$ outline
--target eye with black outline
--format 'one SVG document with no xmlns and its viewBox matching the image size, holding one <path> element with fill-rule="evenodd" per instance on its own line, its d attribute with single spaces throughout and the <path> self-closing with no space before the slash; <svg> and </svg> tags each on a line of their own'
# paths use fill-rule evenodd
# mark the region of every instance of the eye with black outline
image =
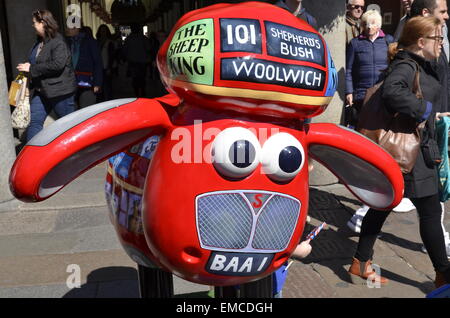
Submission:
<svg viewBox="0 0 450 318">
<path fill-rule="evenodd" d="M 272 180 L 280 182 L 285 182 L 293 179 L 302 170 L 305 160 L 305 155 L 304 150 L 300 142 L 293 136 L 287 133 L 279 133 L 269 138 L 265 143 L 262 149 L 262 165 L 263 173 L 267 174 Z"/>
<path fill-rule="evenodd" d="M 259 158 L 261 151 L 261 147 L 257 138 L 250 130 L 240 127 L 233 127 L 225 130 L 220 133 L 213 142 L 212 151 L 212 160 L 214 166 L 218 172 L 227 177 L 238 179 L 246 177 L 252 173 L 256 169 L 260 162 Z"/>
</svg>

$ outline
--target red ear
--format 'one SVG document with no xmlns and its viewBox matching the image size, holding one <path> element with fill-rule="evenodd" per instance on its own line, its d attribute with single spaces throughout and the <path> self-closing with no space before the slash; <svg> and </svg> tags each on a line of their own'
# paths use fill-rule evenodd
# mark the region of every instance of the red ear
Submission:
<svg viewBox="0 0 450 318">
<path fill-rule="evenodd" d="M 404 184 L 402 173 L 396 161 L 384 150 L 370 140 L 352 130 L 333 124 L 311 124 L 307 136 L 309 155 L 329 169 L 356 197 L 369 206 L 381 210 L 389 210 L 398 205 L 403 196 Z"/>
<path fill-rule="evenodd" d="M 122 99 L 95 105 L 70 114 L 60 119 L 34 137 L 23 149 L 14 163 L 10 175 L 10 184 L 11 190 L 16 197 L 23 201 L 41 201 L 53 195 L 64 187 L 68 183 L 89 169 L 113 155 L 152 135 L 165 133 L 172 125 L 166 112 L 158 101 L 147 99 Z"/>
</svg>

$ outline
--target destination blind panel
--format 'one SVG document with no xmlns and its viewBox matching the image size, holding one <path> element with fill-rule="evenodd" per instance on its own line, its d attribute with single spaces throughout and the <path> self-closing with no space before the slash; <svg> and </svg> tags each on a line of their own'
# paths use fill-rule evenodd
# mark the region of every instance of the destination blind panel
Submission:
<svg viewBox="0 0 450 318">
<path fill-rule="evenodd" d="M 268 55 L 281 58 L 315 63 L 325 67 L 324 47 L 323 43 L 319 35 L 280 24 L 265 21 L 265 25 L 267 38 L 267 49 Z"/>
<path fill-rule="evenodd" d="M 227 58 L 221 60 L 221 79 L 265 84 L 274 84 L 294 88 L 298 88 L 319 91 L 323 91 L 326 78 L 326 72 L 311 67 L 273 62 L 259 59 Z"/>
<path fill-rule="evenodd" d="M 227 19 L 220 19 L 221 33 L 221 52 L 245 52 L 261 54 L 262 52 L 262 44 L 261 29 L 259 20 L 247 19 Z"/>
</svg>

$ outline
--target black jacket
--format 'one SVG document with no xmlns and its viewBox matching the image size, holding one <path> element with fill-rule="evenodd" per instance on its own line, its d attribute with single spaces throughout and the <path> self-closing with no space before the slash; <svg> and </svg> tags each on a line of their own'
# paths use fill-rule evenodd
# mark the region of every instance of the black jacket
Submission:
<svg viewBox="0 0 450 318">
<path fill-rule="evenodd" d="M 441 87 L 435 65 L 437 64 L 427 61 L 421 57 L 407 51 L 400 51 L 396 56 L 389 68 L 383 87 L 382 95 L 391 111 L 405 114 L 414 118 L 418 123 L 427 120 L 425 129 L 427 133 L 423 134 L 427 138 L 435 138 L 434 133 L 435 116 L 436 112 L 440 112 L 441 105 Z M 412 198 L 420 198 L 436 194 L 438 191 L 438 175 L 436 167 L 428 167 L 425 163 L 422 151 L 418 155 L 416 163 L 411 173 L 404 175 L 405 187 L 405 197 Z M 406 59 L 413 59 L 418 63 L 420 70 L 420 85 L 424 99 L 417 99 L 415 95 L 412 91 L 415 74 L 417 68 L 415 62 Z"/>
<path fill-rule="evenodd" d="M 74 52 L 73 48 L 75 40 L 80 41 L 78 60 L 75 69 L 77 83 L 83 81 L 88 83 L 93 86 L 101 87 L 103 84 L 103 71 L 104 67 L 99 44 L 96 40 L 81 30 L 79 35 L 75 37 L 69 37 L 67 40 L 71 52 Z"/>
<path fill-rule="evenodd" d="M 53 98 L 70 94 L 75 92 L 77 87 L 74 70 L 73 69 L 71 55 L 67 45 L 62 35 L 58 34 L 52 39 L 46 39 L 39 55 L 36 60 L 36 64 L 32 64 L 30 68 L 31 80 L 30 88 L 39 90 L 42 95 L 48 98 Z"/>
</svg>

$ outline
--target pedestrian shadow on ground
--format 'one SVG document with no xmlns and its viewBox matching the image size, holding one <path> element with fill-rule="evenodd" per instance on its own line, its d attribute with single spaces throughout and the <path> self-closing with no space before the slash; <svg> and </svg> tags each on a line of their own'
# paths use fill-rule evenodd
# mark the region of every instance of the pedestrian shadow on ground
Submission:
<svg viewBox="0 0 450 318">
<path fill-rule="evenodd" d="M 391 281 L 395 281 L 399 283 L 415 287 L 425 294 L 427 294 L 436 289 L 433 282 L 431 281 L 420 282 L 413 280 L 407 278 L 403 276 L 385 269 L 382 269 L 382 276 L 386 277 L 387 278 Z"/>
<path fill-rule="evenodd" d="M 343 204 L 344 202 L 359 206 L 363 204 L 360 201 L 342 196 L 332 194 L 320 190 L 314 189 L 311 193 L 309 215 L 337 228 L 336 234 L 339 234 L 339 238 L 346 239 L 359 236 L 359 234 L 354 232 L 348 228 L 346 224 L 355 212 L 352 208 Z M 419 242 L 414 242 L 391 233 L 383 232 L 383 228 L 382 229 L 379 240 L 407 249 L 414 251 L 421 251 L 423 245 L 419 236 Z M 320 196 L 322 197 L 322 201 L 332 202 L 334 199 L 341 206 L 338 208 L 326 209 L 325 213 L 323 208 L 314 208 L 314 196 Z M 307 231 L 314 229 L 310 224 L 305 227 L 304 235 L 308 234 Z M 388 218 L 383 227 L 387 227 L 389 223 L 394 221 Z M 409 220 L 407 224 L 404 220 L 398 222 L 403 222 L 407 225 L 415 224 L 416 223 Z M 326 195 L 330 198 L 323 199 Z M 356 243 L 353 247 L 356 249 Z M 416 228 L 420 228 L 418 224 Z"/>
<path fill-rule="evenodd" d="M 88 274 L 86 283 L 79 288 L 74 288 L 62 297 L 64 298 L 139 298 L 139 288 L 137 270 L 131 267 L 107 267 L 95 270 Z"/>
<path fill-rule="evenodd" d="M 419 236 L 419 242 L 414 242 L 404 238 L 395 235 L 391 233 L 383 232 L 383 228 L 382 229 L 380 236 L 378 239 L 387 243 L 393 244 L 403 248 L 418 252 L 422 252 L 422 242 Z M 351 237 L 357 237 L 360 235 L 352 231 L 346 226 L 339 228 L 338 232 L 344 236 Z M 336 199 L 340 202 L 344 202 L 360 206 L 362 203 L 356 199 L 354 200 L 347 198 L 343 196 L 334 195 Z M 399 222 L 407 225 L 416 224 L 412 221 L 400 220 Z M 343 207 L 353 215 L 356 211 L 347 206 L 343 205 Z M 393 221 L 388 218 L 383 227 L 384 227 L 389 225 L 389 223 Z M 417 223 L 417 230 L 419 226 Z M 347 221 L 350 219 L 349 217 Z"/>
<path fill-rule="evenodd" d="M 343 203 L 348 203 L 359 207 L 362 203 L 356 199 L 352 199 L 316 189 L 311 189 L 308 215 L 322 222 L 325 222 L 333 227 L 334 230 L 323 231 L 311 244 L 313 247 L 312 253 L 306 258 L 300 261 L 306 264 L 318 263 L 331 269 L 337 277 L 342 280 L 343 284 L 350 283 L 350 277 L 347 271 L 357 247 L 358 235 L 350 230 L 346 224 L 355 211 L 351 208 Z M 425 293 L 429 293 L 434 289 L 434 285 L 431 281 L 425 282 L 420 282 L 409 279 L 399 274 L 382 269 L 384 276 L 393 281 L 408 285 L 413 286 Z M 380 240 L 392 244 L 417 252 L 421 251 L 422 244 L 397 236 L 391 233 L 381 232 Z M 306 236 L 314 227 L 310 224 L 306 224 L 302 240 L 304 240 Z"/>
<path fill-rule="evenodd" d="M 381 268 L 381 275 L 394 282 L 414 287 L 416 288 L 425 294 L 432 292 L 435 288 L 433 281 L 423 281 L 423 282 L 412 280 L 397 273 Z M 339 260 L 335 261 L 316 262 L 321 265 L 327 267 L 334 272 L 334 274 L 342 281 L 336 286 L 341 288 L 345 288 L 352 285 L 350 275 L 347 271 L 347 268 L 350 267 L 350 261 Z"/>
<path fill-rule="evenodd" d="M 418 252 L 422 252 L 422 248 L 423 244 L 421 243 L 410 241 L 410 240 L 399 237 L 391 233 L 382 232 L 380 237 L 378 238 L 381 240 L 387 243 L 393 244 L 398 246 L 409 250 Z"/>
</svg>

